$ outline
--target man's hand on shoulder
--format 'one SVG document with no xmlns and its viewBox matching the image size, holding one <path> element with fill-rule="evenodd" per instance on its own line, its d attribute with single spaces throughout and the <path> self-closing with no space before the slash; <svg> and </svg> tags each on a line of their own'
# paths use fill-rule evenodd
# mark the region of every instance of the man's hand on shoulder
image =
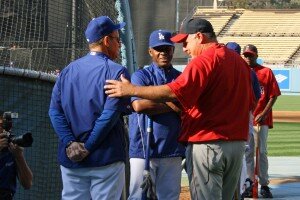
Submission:
<svg viewBox="0 0 300 200">
<path fill-rule="evenodd" d="M 120 78 L 121 81 L 113 80 L 106 80 L 106 85 L 104 86 L 105 92 L 109 97 L 129 97 L 133 95 L 134 93 L 134 85 L 131 84 L 130 81 L 125 78 L 123 74 L 122 74 Z"/>
</svg>

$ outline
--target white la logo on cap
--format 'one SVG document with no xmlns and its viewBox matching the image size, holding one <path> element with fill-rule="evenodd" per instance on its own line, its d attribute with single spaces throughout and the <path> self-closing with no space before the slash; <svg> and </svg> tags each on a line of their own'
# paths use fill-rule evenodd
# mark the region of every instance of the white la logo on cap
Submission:
<svg viewBox="0 0 300 200">
<path fill-rule="evenodd" d="M 159 36 L 158 35 L 159 39 L 160 40 L 164 40 L 165 38 L 163 34 L 159 32 L 158 34 Z"/>
</svg>

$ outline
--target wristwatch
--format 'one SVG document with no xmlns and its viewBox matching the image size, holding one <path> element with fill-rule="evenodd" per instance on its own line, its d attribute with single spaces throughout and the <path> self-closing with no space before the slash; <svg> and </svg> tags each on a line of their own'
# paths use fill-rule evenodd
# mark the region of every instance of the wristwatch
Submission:
<svg viewBox="0 0 300 200">
<path fill-rule="evenodd" d="M 75 141 L 71 141 L 67 143 L 66 148 L 67 148 Z"/>
</svg>

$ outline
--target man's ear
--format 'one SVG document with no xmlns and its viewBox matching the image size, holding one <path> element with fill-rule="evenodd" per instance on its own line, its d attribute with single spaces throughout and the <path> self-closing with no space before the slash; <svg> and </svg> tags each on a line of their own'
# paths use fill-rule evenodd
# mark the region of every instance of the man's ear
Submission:
<svg viewBox="0 0 300 200">
<path fill-rule="evenodd" d="M 109 43 L 110 45 L 109 40 L 109 36 L 104 36 L 103 40 L 103 44 L 108 47 L 109 47 Z"/>
<path fill-rule="evenodd" d="M 206 37 L 203 33 L 199 32 L 198 33 L 197 31 L 196 36 L 199 40 L 200 44 L 204 44 L 206 41 Z"/>
<path fill-rule="evenodd" d="M 149 55 L 152 57 L 153 54 L 152 49 L 153 48 L 149 48 L 148 51 Z"/>
</svg>

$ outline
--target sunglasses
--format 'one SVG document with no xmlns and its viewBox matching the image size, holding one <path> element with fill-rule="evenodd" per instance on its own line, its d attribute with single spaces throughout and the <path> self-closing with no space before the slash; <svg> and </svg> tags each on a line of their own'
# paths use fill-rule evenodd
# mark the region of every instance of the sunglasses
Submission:
<svg viewBox="0 0 300 200">
<path fill-rule="evenodd" d="M 153 47 L 154 50 L 160 52 L 169 52 L 173 50 L 173 46 L 164 45 L 162 46 Z"/>
<path fill-rule="evenodd" d="M 108 36 L 110 38 L 114 39 L 119 43 L 121 43 L 120 37 Z"/>
</svg>

